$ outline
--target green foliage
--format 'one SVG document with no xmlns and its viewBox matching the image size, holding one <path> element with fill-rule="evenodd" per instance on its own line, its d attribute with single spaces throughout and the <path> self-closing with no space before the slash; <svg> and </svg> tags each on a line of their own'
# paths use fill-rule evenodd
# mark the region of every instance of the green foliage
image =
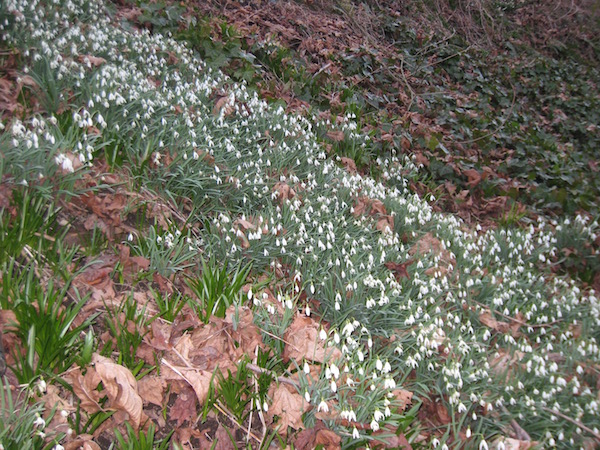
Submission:
<svg viewBox="0 0 600 450">
<path fill-rule="evenodd" d="M 219 369 L 216 376 L 218 384 L 218 399 L 222 401 L 227 408 L 233 415 L 239 423 L 243 423 L 247 415 L 247 407 L 253 399 L 253 387 L 251 383 L 251 373 L 247 367 L 245 361 L 241 361 L 234 374 L 228 368 L 226 377 Z"/>
<path fill-rule="evenodd" d="M 2 278 L 3 289 L 0 303 L 3 309 L 11 309 L 16 317 L 15 332 L 23 344 L 23 351 L 14 348 L 14 356 L 17 364 L 14 371 L 20 382 L 29 383 L 41 375 L 52 377 L 60 374 L 76 363 L 84 364 L 89 361 L 93 348 L 93 336 L 90 331 L 85 334 L 97 315 L 91 316 L 74 328 L 73 323 L 85 304 L 85 299 L 79 298 L 77 290 L 72 291 L 70 282 L 58 287 L 51 278 L 43 286 L 36 274 L 37 270 L 34 265 L 20 269 L 15 265 L 10 265 Z"/>
<path fill-rule="evenodd" d="M 159 310 L 159 312 L 157 316 L 172 323 L 177 317 L 185 305 L 190 301 L 189 298 L 178 292 L 175 292 L 171 294 L 166 293 L 164 294 L 158 291 L 152 290 L 154 298 Z"/>
<path fill-rule="evenodd" d="M 173 430 L 165 437 L 161 439 L 157 439 L 155 435 L 155 429 L 154 424 L 150 425 L 147 432 L 141 431 L 135 431 L 131 425 L 127 422 L 125 422 L 126 428 L 126 435 L 123 435 L 117 428 L 115 431 L 115 436 L 117 440 L 110 448 L 116 450 L 164 450 L 169 449 L 170 439 L 175 430 Z"/>
<path fill-rule="evenodd" d="M 222 267 L 213 259 L 206 261 L 202 260 L 202 272 L 199 278 L 193 279 L 188 279 L 186 282 L 197 298 L 197 304 L 192 303 L 192 306 L 204 323 L 208 323 L 212 316 L 224 318 L 227 308 L 233 304 L 241 304 L 243 299 L 241 291 L 251 270 L 251 264 L 244 267 L 239 265 L 230 273 L 227 261 Z"/>
<path fill-rule="evenodd" d="M 197 255 L 198 250 L 190 232 L 184 234 L 179 230 L 174 228 L 166 231 L 159 230 L 156 226 L 151 226 L 145 234 L 138 237 L 137 241 L 128 243 L 132 250 L 132 255 L 141 256 L 147 258 L 150 262 L 150 269 L 157 272 L 166 278 L 173 276 L 176 273 L 195 265 L 194 259 Z"/>
<path fill-rule="evenodd" d="M 41 417 L 44 409 L 42 403 L 34 403 L 31 398 L 27 389 L 22 390 L 18 396 L 14 399 L 10 384 L 4 378 L 0 385 L 0 442 L 4 450 L 29 450 L 48 449 L 59 440 L 58 437 L 50 442 L 44 432 L 45 422 Z M 53 414 L 51 414 L 48 420 L 52 418 Z"/>
<path fill-rule="evenodd" d="M 107 307 L 106 325 L 114 338 L 114 349 L 112 341 L 108 341 L 102 351 L 103 356 L 109 357 L 113 351 L 118 352 L 118 356 L 117 363 L 129 368 L 133 372 L 138 373 L 144 365 L 144 361 L 137 358 L 136 353 L 145 335 L 149 330 L 147 325 L 146 306 L 139 308 L 133 294 L 125 297 L 120 304 L 114 307 Z"/>
</svg>

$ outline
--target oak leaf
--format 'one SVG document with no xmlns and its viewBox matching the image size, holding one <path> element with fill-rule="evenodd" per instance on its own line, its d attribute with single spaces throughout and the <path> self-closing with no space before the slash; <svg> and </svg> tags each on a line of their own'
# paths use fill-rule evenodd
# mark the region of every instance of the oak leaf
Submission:
<svg viewBox="0 0 600 450">
<path fill-rule="evenodd" d="M 288 328 L 283 338 L 287 344 L 284 350 L 283 356 L 285 360 L 294 359 L 297 361 L 304 359 L 323 363 L 330 359 L 335 360 L 341 357 L 341 351 L 335 347 L 326 348 L 318 336 L 319 332 L 317 323 L 311 318 L 301 315 L 297 315 L 292 323 Z"/>
<path fill-rule="evenodd" d="M 303 428 L 302 415 L 311 405 L 305 402 L 303 397 L 294 390 L 294 393 L 289 389 L 293 389 L 283 384 L 279 384 L 272 395 L 273 402 L 268 411 L 268 415 L 272 421 L 274 416 L 278 416 L 280 425 L 279 432 L 284 435 L 287 435 L 287 430 L 289 426 L 297 430 Z"/>
</svg>

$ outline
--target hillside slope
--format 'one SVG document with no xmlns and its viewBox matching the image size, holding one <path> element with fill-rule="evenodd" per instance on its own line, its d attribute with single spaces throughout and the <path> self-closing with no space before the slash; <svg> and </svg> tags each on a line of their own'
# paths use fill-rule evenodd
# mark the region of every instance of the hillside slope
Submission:
<svg viewBox="0 0 600 450">
<path fill-rule="evenodd" d="M 200 43 L 232 62 L 252 59 L 241 46 L 215 50 L 215 40 L 195 41 L 185 26 L 175 40 L 159 19 L 175 13 L 174 25 L 186 19 L 176 5 L 143 4 L 140 8 L 85 0 L 46 2 L 17 0 L 0 5 L 2 29 L 2 133 L 0 137 L 1 328 L 8 368 L 4 382 L 0 435 L 4 448 L 214 448 L 504 448 L 593 448 L 598 445 L 600 303 L 593 288 L 555 268 L 570 260 L 591 271 L 586 281 L 592 282 L 598 258 L 598 223 L 585 212 L 553 219 L 539 213 L 525 226 L 484 226 L 438 210 L 418 193 L 433 180 L 417 154 L 402 154 L 403 140 L 429 142 L 431 154 L 445 149 L 441 137 L 432 145 L 432 118 L 406 108 L 402 135 L 367 131 L 359 109 L 340 104 L 339 114 L 287 111 L 292 102 L 269 102 L 240 75 L 238 81 L 204 62 L 193 49 Z M 145 28 L 144 9 L 155 8 L 152 27 Z"/>
</svg>

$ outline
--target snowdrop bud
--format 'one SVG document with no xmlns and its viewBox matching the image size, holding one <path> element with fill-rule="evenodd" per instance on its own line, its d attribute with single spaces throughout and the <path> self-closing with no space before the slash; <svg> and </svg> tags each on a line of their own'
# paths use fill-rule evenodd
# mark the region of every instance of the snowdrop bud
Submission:
<svg viewBox="0 0 600 450">
<path fill-rule="evenodd" d="M 304 397 L 306 402 L 309 403 L 310 403 L 311 397 L 310 399 L 310 395 L 308 391 L 305 391 Z"/>
<path fill-rule="evenodd" d="M 310 368 L 308 362 L 305 361 L 303 369 L 305 373 L 305 374 L 309 374 L 310 372 Z"/>
<path fill-rule="evenodd" d="M 325 330 L 323 329 L 321 329 L 319 334 L 319 338 L 322 340 L 326 340 L 327 338 L 327 334 Z"/>
</svg>

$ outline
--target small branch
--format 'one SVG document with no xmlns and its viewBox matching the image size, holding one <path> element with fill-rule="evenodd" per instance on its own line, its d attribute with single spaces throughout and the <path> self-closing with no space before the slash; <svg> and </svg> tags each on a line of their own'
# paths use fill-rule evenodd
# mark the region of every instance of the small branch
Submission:
<svg viewBox="0 0 600 450">
<path fill-rule="evenodd" d="M 570 422 L 592 435 L 596 440 L 600 441 L 600 434 L 591 429 L 580 422 L 562 413 L 552 409 L 542 406 L 541 408 L 546 411 L 554 415 Z"/>
<path fill-rule="evenodd" d="M 516 420 L 511 417 L 511 421 L 510 422 L 513 429 L 515 433 L 515 435 L 518 440 L 527 441 L 531 441 L 531 438 L 527 432 L 520 426 Z M 502 410 L 506 415 L 510 416 L 510 412 L 505 408 L 507 407 L 502 406 Z"/>
<path fill-rule="evenodd" d="M 240 424 L 236 418 L 218 403 L 215 403 L 214 406 L 217 410 L 230 419 L 240 430 L 244 431 L 244 427 Z M 249 436 L 253 438 L 253 439 L 258 442 L 262 442 L 260 441 L 262 440 L 255 435 L 249 430 L 248 431 Z"/>
</svg>

